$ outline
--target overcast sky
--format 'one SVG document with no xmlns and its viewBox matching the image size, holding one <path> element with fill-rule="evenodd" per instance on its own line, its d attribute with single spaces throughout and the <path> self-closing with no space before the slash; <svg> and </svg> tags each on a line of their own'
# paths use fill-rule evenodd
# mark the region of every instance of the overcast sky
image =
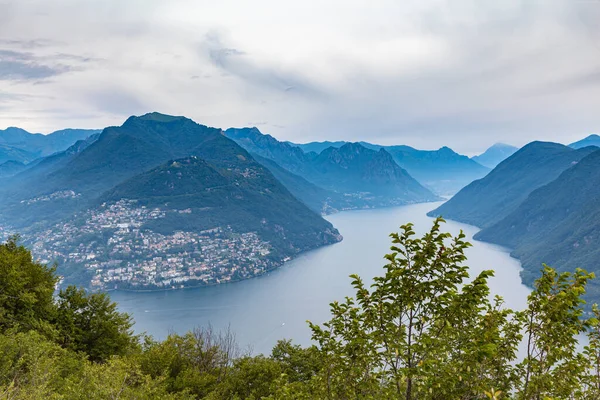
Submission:
<svg viewBox="0 0 600 400">
<path fill-rule="evenodd" d="M 600 131 L 600 0 L 454 0 L 450 1 L 408 0 L 234 0 L 0 0 L 0 129 L 15 125 L 42 134 L 65 127 L 96 128 L 120 124 L 129 116 L 154 111 L 187 116 L 200 123 L 220 127 L 254 126 L 283 140 L 302 142 L 314 140 L 364 140 L 385 144 L 407 144 L 420 148 L 436 148 L 446 145 L 470 155 L 498 141 L 519 145 L 535 139 L 569 142 Z"/>
</svg>

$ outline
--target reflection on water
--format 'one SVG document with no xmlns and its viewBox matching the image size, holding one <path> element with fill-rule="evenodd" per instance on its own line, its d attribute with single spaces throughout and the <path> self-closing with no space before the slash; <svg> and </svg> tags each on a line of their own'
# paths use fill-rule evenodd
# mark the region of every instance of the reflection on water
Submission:
<svg viewBox="0 0 600 400">
<path fill-rule="evenodd" d="M 418 235 L 430 230 L 432 219 L 425 214 L 440 203 L 429 203 L 382 209 L 344 212 L 327 217 L 345 238 L 342 242 L 304 254 L 265 276 L 232 284 L 186 290 L 142 293 L 124 292 L 111 292 L 111 298 L 118 302 L 121 310 L 134 314 L 136 332 L 146 332 L 162 340 L 171 331 L 180 333 L 210 323 L 219 330 L 230 325 L 241 345 L 252 347 L 255 352 L 268 353 L 279 338 L 290 338 L 303 345 L 310 344 L 310 331 L 305 321 L 323 322 L 329 319 L 329 303 L 353 294 L 348 275 L 356 273 L 367 281 L 382 273 L 383 257 L 389 251 L 390 243 L 388 235 L 407 222 L 413 222 Z M 510 257 L 507 250 L 490 244 L 472 241 L 472 237 L 479 229 L 468 225 L 448 221 L 443 230 L 456 234 L 462 229 L 474 245 L 467 250 L 468 262 L 473 276 L 485 269 L 495 269 L 495 276 L 490 282 L 493 294 L 504 296 L 507 306 L 516 309 L 523 309 L 529 289 L 521 284 L 519 273 L 521 268 L 518 261 Z"/>
</svg>

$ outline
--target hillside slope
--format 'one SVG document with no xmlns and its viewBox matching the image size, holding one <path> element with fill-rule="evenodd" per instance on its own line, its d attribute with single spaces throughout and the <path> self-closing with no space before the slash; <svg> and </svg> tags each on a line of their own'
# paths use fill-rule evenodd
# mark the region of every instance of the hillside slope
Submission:
<svg viewBox="0 0 600 400">
<path fill-rule="evenodd" d="M 526 284 L 532 284 L 543 262 L 562 271 L 572 271 L 577 267 L 600 273 L 600 205 L 600 149 L 585 157 L 579 162 L 563 172 L 558 178 L 532 192 L 522 204 L 502 220 L 481 231 L 476 235 L 476 239 L 499 244 L 514 249 L 513 254 L 521 260 L 524 270 L 522 275 Z M 598 299 L 600 285 L 594 282 L 594 296 Z"/>
<path fill-rule="evenodd" d="M 436 196 L 414 179 L 394 161 L 390 154 L 384 150 L 369 149 L 358 143 L 346 143 L 339 147 L 329 147 L 318 153 L 313 152 L 305 153 L 298 147 L 278 140 L 269 135 L 265 135 L 255 128 L 244 128 L 242 129 L 227 129 L 226 134 L 249 151 L 276 162 L 280 166 L 318 186 L 345 196 L 352 208 L 377 207 L 437 200 Z"/>
<path fill-rule="evenodd" d="M 431 216 L 441 216 L 480 227 L 489 226 L 505 217 L 517 208 L 527 197 L 534 190 L 554 180 L 564 171 L 587 155 L 598 149 L 594 147 L 575 150 L 561 144 L 544 142 L 532 142 L 521 149 L 500 164 L 485 177 L 470 184 L 441 206 L 427 214 Z"/>
</svg>

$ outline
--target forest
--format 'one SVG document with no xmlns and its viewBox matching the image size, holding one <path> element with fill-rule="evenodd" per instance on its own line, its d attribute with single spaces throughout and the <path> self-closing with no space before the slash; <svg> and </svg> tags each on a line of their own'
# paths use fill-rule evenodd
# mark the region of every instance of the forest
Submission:
<svg viewBox="0 0 600 400">
<path fill-rule="evenodd" d="M 313 346 L 302 347 L 282 338 L 268 355 L 256 355 L 240 348 L 231 330 L 218 331 L 207 325 L 183 334 L 172 334 L 163 340 L 134 334 L 132 317 L 119 311 L 106 293 L 89 293 L 72 285 L 57 291 L 58 278 L 56 267 L 37 263 L 16 235 L 0 246 L 0 399 L 382 399 L 519 399 L 600 399 L 600 310 L 582 300 L 588 284 L 595 276 L 581 269 L 563 273 L 542 264 L 524 310 L 507 309 L 501 297 L 491 297 L 488 281 L 493 275 L 491 269 L 471 278 L 464 250 L 470 246 L 462 233 L 456 236 L 443 232 L 443 219 L 437 218 L 428 233 L 418 237 L 409 223 L 400 227 L 399 232 L 390 234 L 391 248 L 380 274 L 370 285 L 354 274 L 349 278 L 355 295 L 330 304 L 331 320 L 321 325 L 308 322 L 312 331 Z"/>
</svg>

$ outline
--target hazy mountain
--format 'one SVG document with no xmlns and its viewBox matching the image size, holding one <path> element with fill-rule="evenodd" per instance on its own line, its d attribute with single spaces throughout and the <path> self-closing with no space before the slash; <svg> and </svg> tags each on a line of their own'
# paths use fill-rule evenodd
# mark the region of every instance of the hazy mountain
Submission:
<svg viewBox="0 0 600 400">
<path fill-rule="evenodd" d="M 419 150 L 406 145 L 385 146 L 364 142 L 357 142 L 365 148 L 377 151 L 383 148 L 392 155 L 397 164 L 404 169 L 413 177 L 422 184 L 437 193 L 442 195 L 453 194 L 474 180 L 485 176 L 490 169 L 458 153 L 447 147 L 443 147 L 437 150 Z M 348 142 L 341 141 L 333 142 L 312 142 L 304 144 L 290 144 L 306 151 L 312 151 L 319 153 L 329 147 L 339 148 Z"/>
<path fill-rule="evenodd" d="M 579 141 L 570 144 L 569 147 L 571 147 L 577 149 L 589 146 L 593 146 L 600 147 L 600 135 L 594 134 L 591 135 Z"/>
<path fill-rule="evenodd" d="M 315 172 L 311 176 L 311 180 L 318 185 L 328 189 L 352 193 L 368 192 L 374 195 L 410 202 L 418 202 L 435 200 L 436 196 L 420 184 L 395 162 L 391 155 L 384 148 L 377 151 L 368 149 L 357 143 L 348 143 L 339 148 L 330 147 L 322 152 L 310 162 Z"/>
<path fill-rule="evenodd" d="M 36 154 L 14 147 L 2 144 L 0 144 L 0 164 L 9 161 L 15 161 L 21 163 L 27 163 L 33 160 L 37 157 Z"/>
<path fill-rule="evenodd" d="M 442 195 L 455 193 L 462 188 L 473 181 L 486 175 L 490 170 L 465 156 L 457 153 L 447 147 L 443 147 L 437 150 L 418 150 L 408 146 L 386 146 L 384 147 L 393 157 L 395 161 L 421 183 Z"/>
<path fill-rule="evenodd" d="M 47 135 L 36 133 L 30 133 L 22 129 L 13 127 L 10 127 L 5 130 L 0 130 L 0 145 L 4 145 L 25 151 L 32 154 L 34 158 L 47 156 L 57 152 L 65 150 L 79 140 L 83 140 L 92 135 L 100 132 L 100 130 L 70 129 L 59 130 Z"/>
<path fill-rule="evenodd" d="M 291 145 L 297 147 L 301 149 L 306 153 L 313 152 L 317 153 L 317 154 L 330 147 L 334 147 L 338 148 L 349 142 L 343 141 L 337 141 L 333 142 L 329 141 L 323 141 L 321 142 L 311 142 L 303 144 L 298 144 L 290 142 L 285 142 Z"/>
<path fill-rule="evenodd" d="M 207 212 L 194 211 L 192 215 L 175 214 L 162 222 L 171 229 L 199 228 L 219 222 L 233 225 L 247 224 L 247 228 L 271 233 L 269 240 L 278 241 L 278 250 L 292 252 L 336 241 L 337 233 L 330 224 L 298 200 L 265 168 L 254 160 L 244 149 L 223 135 L 221 130 L 200 125 L 189 119 L 153 113 L 138 117 L 131 117 L 120 127 L 107 127 L 93 143 L 79 142 L 67 152 L 56 154 L 41 161 L 31 170 L 23 171 L 28 177 L 26 184 L 20 186 L 16 184 L 14 190 L 19 196 L 9 198 L 4 209 L 4 216 L 12 226 L 29 226 L 33 221 L 51 223 L 81 210 L 96 206 L 103 200 L 114 200 L 124 197 L 151 204 L 161 204 L 168 209 L 211 210 Z M 181 158 L 185 161 L 168 162 Z M 230 218 L 240 218 L 237 223 Z"/>
<path fill-rule="evenodd" d="M 1 164 L 0 165 L 0 178 L 4 178 L 13 176 L 27 168 L 27 166 L 19 161 L 7 161 Z"/>
<path fill-rule="evenodd" d="M 451 219 L 481 227 L 487 226 L 501 220 L 517 208 L 527 197 L 534 190 L 556 179 L 564 171 L 598 148 L 592 147 L 575 150 L 561 144 L 544 142 L 532 142 L 521 149 L 501 163 L 484 178 L 474 181 L 437 209 L 429 213 L 430 217 L 441 215 L 446 218 Z"/>
<path fill-rule="evenodd" d="M 272 160 L 282 167 L 294 173 L 302 175 L 308 167 L 309 162 L 317 156 L 317 153 L 306 153 L 298 147 L 286 142 L 281 142 L 270 135 L 261 133 L 257 128 L 230 128 L 225 131 L 225 135 L 237 143 L 249 152 Z"/>
<path fill-rule="evenodd" d="M 595 151 L 565 171 L 556 179 L 532 192 L 522 204 L 506 217 L 477 234 L 477 239 L 500 244 L 514 249 L 513 254 L 521 259 L 524 269 L 523 273 L 524 281 L 530 285 L 538 275 L 543 262 L 560 270 L 572 271 L 576 268 L 583 268 L 596 273 L 600 272 L 600 248 L 598 244 L 600 240 L 600 151 Z M 594 283 L 593 288 L 595 298 L 600 294 L 600 284 Z"/>
<path fill-rule="evenodd" d="M 346 143 L 339 148 L 329 147 L 318 154 L 314 152 L 306 153 L 296 146 L 278 140 L 269 135 L 265 135 L 255 128 L 245 128 L 241 129 L 228 129 L 225 133 L 249 151 L 274 161 L 280 166 L 318 186 L 342 194 L 346 194 L 347 200 L 355 208 L 385 206 L 435 200 L 436 196 L 420 184 L 394 162 L 390 154 L 384 150 L 375 151 L 356 143 Z"/>
<path fill-rule="evenodd" d="M 291 172 L 280 166 L 275 161 L 252 153 L 253 158 L 265 167 L 297 198 L 313 210 L 322 214 L 326 214 L 354 207 L 347 197 L 332 191 L 324 189 Z"/>
<path fill-rule="evenodd" d="M 501 162 L 516 152 L 518 148 L 513 146 L 501 143 L 496 143 L 485 151 L 485 152 L 477 156 L 472 157 L 471 159 L 484 166 L 490 168 L 494 168 Z"/>
</svg>

